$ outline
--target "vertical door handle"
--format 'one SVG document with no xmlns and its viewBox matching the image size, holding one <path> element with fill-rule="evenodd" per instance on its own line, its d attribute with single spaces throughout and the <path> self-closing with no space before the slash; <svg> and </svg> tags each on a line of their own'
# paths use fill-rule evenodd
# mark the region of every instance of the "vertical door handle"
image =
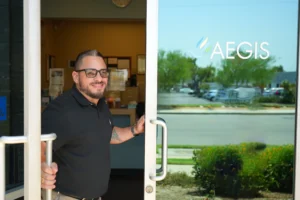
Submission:
<svg viewBox="0 0 300 200">
<path fill-rule="evenodd" d="M 150 175 L 150 179 L 154 181 L 160 181 L 164 179 L 166 177 L 167 173 L 167 154 L 168 148 L 167 143 L 168 145 L 167 138 L 168 133 L 167 128 L 167 126 L 164 120 L 160 118 L 159 118 L 155 120 L 150 120 L 150 123 L 162 126 L 163 129 L 162 134 L 162 166 L 160 170 L 159 168 L 159 172 L 163 173 L 162 174 L 157 176 Z"/>
<path fill-rule="evenodd" d="M 5 199 L 5 150 L 5 144 L 16 144 L 27 143 L 28 137 L 26 136 L 4 136 L 0 137 L 0 199 Z M 46 159 L 47 165 L 51 166 L 52 158 L 52 144 L 53 140 L 55 140 L 57 136 L 53 133 L 49 134 L 47 134 L 41 135 L 41 141 L 46 141 L 47 145 L 46 154 Z M 48 189 L 46 192 L 46 200 L 51 200 L 52 189 Z"/>
<path fill-rule="evenodd" d="M 163 158 L 164 150 L 162 147 L 161 152 L 161 167 L 158 169 L 156 171 L 157 174 L 161 173 L 163 170 L 163 162 L 164 162 L 162 158 Z M 159 117 L 157 117 L 157 119 L 163 121 L 165 124 L 166 122 L 163 118 Z M 164 139 L 162 136 L 162 142 L 161 146 L 163 146 Z M 157 129 L 157 133 L 158 135 L 158 131 Z"/>
</svg>

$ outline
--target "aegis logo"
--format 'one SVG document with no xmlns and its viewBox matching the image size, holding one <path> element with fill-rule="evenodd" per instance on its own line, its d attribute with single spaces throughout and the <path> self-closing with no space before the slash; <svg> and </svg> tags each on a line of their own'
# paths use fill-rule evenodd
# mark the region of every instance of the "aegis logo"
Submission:
<svg viewBox="0 0 300 200">
<path fill-rule="evenodd" d="M 253 56 L 256 59 L 260 58 L 261 59 L 265 59 L 269 58 L 270 54 L 269 49 L 268 51 L 267 46 L 269 46 L 269 42 L 260 42 L 262 43 L 256 42 L 252 43 L 245 41 L 241 42 L 237 44 L 233 41 L 226 42 L 225 49 L 224 47 L 222 48 L 219 42 L 217 42 L 213 45 L 209 44 L 209 42 L 208 37 L 202 37 L 198 42 L 196 46 L 196 48 L 200 50 L 201 54 L 205 54 L 210 53 L 210 59 L 212 59 L 216 56 L 221 56 L 222 59 L 235 59 L 235 58 L 231 53 L 235 51 L 237 52 L 237 56 L 242 59 L 248 59 Z M 194 52 L 192 56 L 195 56 Z M 243 55 L 241 52 L 244 52 Z M 198 55 L 195 57 L 199 57 Z M 247 55 L 244 54 L 245 52 Z"/>
</svg>

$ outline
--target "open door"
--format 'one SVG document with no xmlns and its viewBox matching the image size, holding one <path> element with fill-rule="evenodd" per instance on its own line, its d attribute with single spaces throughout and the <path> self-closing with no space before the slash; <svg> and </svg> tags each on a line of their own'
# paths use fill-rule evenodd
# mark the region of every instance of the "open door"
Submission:
<svg viewBox="0 0 300 200">
<path fill-rule="evenodd" d="M 208 3 L 201 1 L 171 1 L 147 0 L 146 85 L 146 114 L 144 196 L 144 200 L 165 199 L 193 199 L 214 197 L 222 199 L 230 196 L 234 199 L 246 197 L 252 198 L 263 189 L 255 188 L 253 180 L 260 181 L 261 168 L 257 163 L 261 161 L 261 166 L 273 162 L 280 169 L 281 161 L 274 160 L 263 161 L 258 157 L 274 150 L 279 152 L 281 148 L 286 148 L 296 156 L 289 156 L 289 164 L 290 168 L 284 171 L 290 178 L 284 178 L 288 186 L 282 182 L 280 187 L 273 188 L 267 185 L 273 192 L 288 189 L 288 195 L 294 199 L 299 199 L 299 143 L 298 139 L 299 131 L 299 66 L 300 61 L 299 44 L 299 8 L 299 1 L 294 1 L 292 5 L 282 1 L 269 2 L 262 4 L 257 4 L 252 1 L 239 2 L 235 1 L 213 1 Z M 247 54 L 239 55 L 242 59 L 237 60 L 241 62 L 247 60 L 244 55 L 252 54 L 255 60 L 259 55 L 257 47 L 262 49 L 267 42 L 271 51 L 269 55 L 277 57 L 284 57 L 293 64 L 284 64 L 284 71 L 293 75 L 290 81 L 297 86 L 296 102 L 292 112 L 284 114 L 276 110 L 271 117 L 267 110 L 262 110 L 260 114 L 250 109 L 244 112 L 234 108 L 235 104 L 226 110 L 227 106 L 219 96 L 214 96 L 217 90 L 215 80 L 201 77 L 201 73 L 185 76 L 191 71 L 185 71 L 179 68 L 190 67 L 175 59 L 181 52 L 188 53 L 182 57 L 194 58 L 192 62 L 194 67 L 211 69 L 216 67 L 216 71 L 228 67 L 221 62 L 232 59 L 230 52 L 241 47 L 247 49 Z M 167 171 L 172 170 L 173 165 L 167 165 L 167 143 L 177 150 L 169 149 L 170 162 L 193 162 L 193 148 L 201 148 L 197 153 L 197 167 L 194 163 L 187 167 L 190 173 L 195 166 L 196 174 L 189 177 L 197 176 L 198 183 L 187 189 L 176 185 L 173 190 L 162 187 L 156 182 L 165 179 Z M 251 152 L 238 153 L 238 157 L 242 157 L 243 169 L 235 163 L 231 155 L 223 162 L 222 153 L 228 151 L 237 152 L 230 145 L 234 148 L 246 148 L 251 142 L 265 145 L 262 150 L 257 150 L 255 159 L 250 160 L 248 156 Z M 158 144 L 156 130 L 158 126 L 162 126 L 162 143 L 162 169 L 157 170 L 155 151 Z M 289 53 L 279 52 L 280 46 L 280 38 L 290 34 Z M 291 12 L 281 24 L 272 25 L 282 8 L 281 14 Z M 264 87 L 278 88 L 282 80 L 268 84 Z M 231 86 L 236 89 L 235 85 L 220 87 L 220 96 L 224 88 L 229 91 Z M 237 79 L 249 72 L 245 70 L 242 74 L 232 74 Z M 212 89 L 202 88 L 202 83 L 211 84 Z M 180 105 L 180 109 L 169 110 L 172 105 Z M 253 92 L 258 85 L 253 81 L 251 85 Z M 177 82 L 170 84 L 173 75 Z M 255 15 L 247 14 L 252 8 Z M 200 170 L 207 167 L 208 172 Z M 227 160 L 230 166 L 224 166 Z M 176 166 L 181 170 L 186 168 Z M 160 47 L 165 51 L 159 52 Z M 169 131 L 168 138 L 166 123 Z M 258 64 L 251 64 L 248 68 Z M 205 90 L 209 91 L 204 95 Z"/>
<path fill-rule="evenodd" d="M 41 73 L 40 60 L 41 56 L 40 47 L 40 0 L 24 0 L 24 7 L 23 11 L 24 15 L 24 88 L 24 136 L 13 136 L 15 137 L 6 136 L 0 137 L 0 199 L 14 199 L 13 195 L 7 194 L 6 196 L 5 187 L 5 144 L 19 144 L 24 143 L 24 194 L 25 200 L 40 199 L 41 197 L 41 176 L 40 178 L 41 170 L 41 161 L 40 159 L 41 151 L 40 147 L 41 141 L 47 141 L 48 145 L 48 162 L 50 165 L 52 158 L 52 146 L 51 141 L 56 138 L 54 134 L 45 135 L 41 136 L 41 77 Z M 50 189 L 48 193 L 50 196 Z"/>
<path fill-rule="evenodd" d="M 158 38 L 158 0 L 147 1 L 146 31 L 146 86 L 145 109 L 146 116 L 145 123 L 145 158 L 144 181 L 144 200 L 156 200 L 156 181 L 161 181 L 166 177 L 167 171 L 167 128 L 166 124 L 163 119 L 157 118 L 157 70 Z M 162 127 L 162 136 L 163 140 L 162 149 L 162 164 L 160 169 L 157 169 L 156 162 L 156 153 L 157 129 L 158 125 Z"/>
</svg>

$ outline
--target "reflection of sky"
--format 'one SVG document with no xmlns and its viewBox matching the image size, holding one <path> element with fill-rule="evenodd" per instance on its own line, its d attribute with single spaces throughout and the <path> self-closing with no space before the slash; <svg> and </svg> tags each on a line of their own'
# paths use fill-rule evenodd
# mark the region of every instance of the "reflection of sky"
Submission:
<svg viewBox="0 0 300 200">
<path fill-rule="evenodd" d="M 235 44 L 245 41 L 252 43 L 256 42 L 260 43 L 264 41 L 270 43 L 266 48 L 270 51 L 270 55 L 275 56 L 277 62 L 274 64 L 279 64 L 283 65 L 286 71 L 295 71 L 297 59 L 297 24 L 298 0 L 251 0 L 247 1 L 235 0 L 230 0 L 225 2 L 222 0 L 190 0 L 186 1 L 178 0 L 159 0 L 159 48 L 167 50 L 180 50 L 189 55 L 199 56 L 197 64 L 204 67 L 212 62 L 218 67 L 220 60 L 220 56 L 215 56 L 213 60 L 210 59 L 210 54 L 203 54 L 196 46 L 197 42 L 203 37 L 208 37 L 209 44 L 214 46 L 217 41 L 226 55 L 226 42 L 235 42 Z M 248 49 L 250 47 L 244 46 Z"/>
</svg>

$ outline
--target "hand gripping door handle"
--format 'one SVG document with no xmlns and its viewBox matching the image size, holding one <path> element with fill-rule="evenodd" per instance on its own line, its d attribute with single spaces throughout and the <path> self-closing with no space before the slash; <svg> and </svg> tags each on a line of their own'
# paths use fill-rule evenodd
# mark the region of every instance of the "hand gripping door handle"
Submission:
<svg viewBox="0 0 300 200">
<path fill-rule="evenodd" d="M 42 141 L 46 141 L 46 162 L 48 166 L 51 166 L 52 160 L 52 148 L 53 140 L 55 140 L 57 136 L 55 135 L 57 134 L 50 134 L 48 135 L 41 135 L 41 139 Z M 47 189 L 46 192 L 46 200 L 52 200 L 52 189 Z M 45 137 L 48 136 L 48 138 Z"/>
<path fill-rule="evenodd" d="M 150 175 L 150 179 L 154 181 L 160 181 L 164 179 L 166 177 L 167 173 L 167 154 L 168 148 L 167 143 L 168 145 L 167 134 L 168 136 L 167 126 L 164 120 L 160 118 L 156 119 L 158 120 L 150 120 L 150 123 L 162 126 L 163 129 L 162 134 L 162 166 L 160 170 L 159 168 L 159 172 L 161 172 L 161 175 L 155 176 Z"/>
<path fill-rule="evenodd" d="M 28 137 L 26 136 L 3 136 L 1 137 L 0 138 L 0 199 L 5 199 L 5 144 L 16 144 L 27 143 Z M 53 140 L 55 140 L 57 136 L 53 133 L 49 134 L 47 134 L 41 135 L 41 141 L 46 141 L 47 146 L 46 151 L 46 161 L 48 166 L 50 166 L 52 161 L 52 144 Z M 51 200 L 52 189 L 48 189 L 46 192 L 46 200 Z"/>
</svg>

